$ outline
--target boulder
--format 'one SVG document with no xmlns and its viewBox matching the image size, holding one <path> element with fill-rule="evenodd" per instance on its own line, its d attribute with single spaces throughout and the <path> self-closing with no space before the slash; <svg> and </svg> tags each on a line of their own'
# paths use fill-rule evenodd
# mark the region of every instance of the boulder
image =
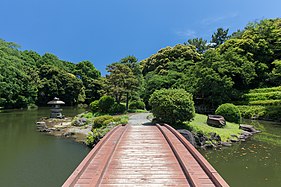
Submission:
<svg viewBox="0 0 281 187">
<path fill-rule="evenodd" d="M 240 124 L 239 129 L 241 129 L 248 132 L 252 133 L 252 134 L 260 132 L 261 131 L 257 131 L 252 125 Z"/>
<path fill-rule="evenodd" d="M 225 126 L 226 124 L 226 122 L 223 116 L 217 115 L 208 115 L 207 124 L 211 126 L 220 128 Z"/>
<path fill-rule="evenodd" d="M 196 145 L 195 139 L 193 134 L 189 131 L 185 129 L 178 129 L 180 130 L 176 130 L 182 135 L 194 146 Z"/>
<path fill-rule="evenodd" d="M 80 118 L 76 120 L 75 120 L 73 124 L 75 126 L 82 126 L 86 124 L 87 120 L 86 118 Z"/>
</svg>

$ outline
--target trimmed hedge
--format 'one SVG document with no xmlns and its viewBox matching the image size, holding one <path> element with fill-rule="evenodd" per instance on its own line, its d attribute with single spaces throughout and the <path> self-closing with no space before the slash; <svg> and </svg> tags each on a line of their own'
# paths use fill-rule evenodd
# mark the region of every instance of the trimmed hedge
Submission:
<svg viewBox="0 0 281 187">
<path fill-rule="evenodd" d="M 280 91 L 276 91 L 276 92 L 258 93 L 249 93 L 244 95 L 244 98 L 249 101 L 267 100 L 281 100 L 281 93 Z"/>
<path fill-rule="evenodd" d="M 110 96 L 104 96 L 100 98 L 99 101 L 98 105 L 100 112 L 105 113 L 109 113 L 111 108 L 114 104 L 114 99 Z"/>
<path fill-rule="evenodd" d="M 226 121 L 237 123 L 240 123 L 241 121 L 241 114 L 239 108 L 233 104 L 229 103 L 225 103 L 225 104 L 220 105 L 215 112 L 216 115 L 220 115 L 224 117 Z"/>
<path fill-rule="evenodd" d="M 266 88 L 254 89 L 250 90 L 249 93 L 265 93 L 272 92 L 281 91 L 281 86 L 279 86 L 277 87 Z"/>
<path fill-rule="evenodd" d="M 281 119 L 281 115 L 280 117 L 281 111 L 281 106 L 262 106 L 258 105 L 254 106 L 242 105 L 237 107 L 239 108 L 239 109 L 243 118 L 252 119 L 271 120 L 280 121 Z"/>
<path fill-rule="evenodd" d="M 162 122 L 168 123 L 171 125 L 181 123 L 185 121 L 190 121 L 195 115 L 195 110 L 194 105 L 193 98 L 191 94 L 182 89 L 160 89 L 162 90 L 157 90 L 152 94 L 150 99 L 149 100 L 149 104 L 150 104 L 152 108 L 152 112 L 155 117 Z"/>
<path fill-rule="evenodd" d="M 102 126 L 106 125 L 105 121 L 112 120 L 113 118 L 112 116 L 108 115 L 103 115 L 105 116 L 100 116 L 95 118 L 93 122 L 93 128 L 100 128 Z"/>
<path fill-rule="evenodd" d="M 145 108 L 145 103 L 141 101 L 132 101 L 131 103 L 130 101 L 129 108 L 130 109 L 140 109 L 144 110 Z"/>
<path fill-rule="evenodd" d="M 249 105 L 280 105 L 281 104 L 281 100 L 258 100 L 256 101 L 251 101 L 250 100 Z"/>
<path fill-rule="evenodd" d="M 99 100 L 96 100 L 90 103 L 90 110 L 94 113 L 99 111 Z"/>
<path fill-rule="evenodd" d="M 120 104 L 116 103 L 112 105 L 109 112 L 112 114 L 123 114 L 126 110 L 126 106 L 122 104 Z"/>
</svg>

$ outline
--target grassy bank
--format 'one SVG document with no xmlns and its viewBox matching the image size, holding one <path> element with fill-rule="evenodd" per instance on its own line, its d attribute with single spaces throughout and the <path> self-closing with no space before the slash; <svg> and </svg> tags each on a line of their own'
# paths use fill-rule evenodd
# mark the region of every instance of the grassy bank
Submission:
<svg viewBox="0 0 281 187">
<path fill-rule="evenodd" d="M 225 142 L 231 138 L 231 135 L 241 135 L 239 134 L 243 131 L 240 129 L 239 128 L 239 124 L 238 124 L 227 122 L 225 127 L 223 128 L 217 128 L 207 125 L 207 116 L 205 115 L 200 114 L 196 114 L 195 118 L 190 122 L 187 122 L 185 123 L 186 127 L 197 133 L 199 132 L 207 136 L 211 136 L 208 134 L 213 133 L 215 133 L 219 135 L 221 138 L 221 140 Z"/>
</svg>

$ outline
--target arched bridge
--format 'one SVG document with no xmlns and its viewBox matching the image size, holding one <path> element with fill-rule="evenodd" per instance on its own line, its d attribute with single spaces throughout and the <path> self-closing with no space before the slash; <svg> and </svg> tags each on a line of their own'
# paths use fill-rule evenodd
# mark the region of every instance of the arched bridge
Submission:
<svg viewBox="0 0 281 187">
<path fill-rule="evenodd" d="M 74 186 L 78 187 L 99 186 L 184 186 L 209 187 L 213 186 L 218 187 L 224 187 L 229 186 L 217 172 L 199 152 L 180 134 L 174 129 L 168 125 L 144 125 L 140 126 L 126 125 L 122 126 L 120 125 L 111 130 L 91 151 L 62 186 Z"/>
</svg>

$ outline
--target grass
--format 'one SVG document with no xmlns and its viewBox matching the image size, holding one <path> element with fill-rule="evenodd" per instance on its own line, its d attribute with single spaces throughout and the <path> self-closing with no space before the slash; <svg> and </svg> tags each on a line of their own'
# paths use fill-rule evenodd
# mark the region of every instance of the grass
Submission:
<svg viewBox="0 0 281 187">
<path fill-rule="evenodd" d="M 222 141 L 226 141 L 230 139 L 232 134 L 239 135 L 242 131 L 243 130 L 239 129 L 239 124 L 231 123 L 232 122 L 227 122 L 225 127 L 223 128 L 217 128 L 207 125 L 207 117 L 206 115 L 196 114 L 195 118 L 190 122 L 185 122 L 185 125 L 193 131 L 202 133 L 205 135 L 209 136 L 209 134 L 214 132 L 220 136 Z"/>
</svg>

